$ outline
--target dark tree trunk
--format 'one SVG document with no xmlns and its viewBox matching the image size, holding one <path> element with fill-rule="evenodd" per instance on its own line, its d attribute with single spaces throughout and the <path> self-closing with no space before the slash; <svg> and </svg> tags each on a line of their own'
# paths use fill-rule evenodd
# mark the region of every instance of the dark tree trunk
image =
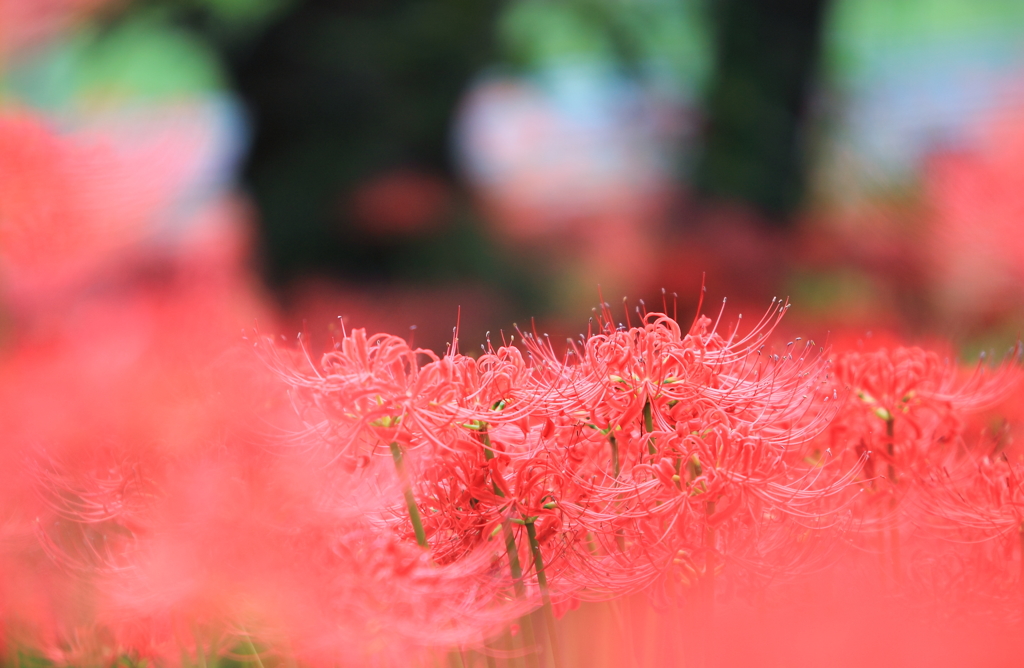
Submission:
<svg viewBox="0 0 1024 668">
<path fill-rule="evenodd" d="M 822 30 L 829 0 L 712 0 L 712 16 L 716 31 L 716 68 L 706 102 L 707 125 L 694 176 L 696 191 L 709 198 L 739 203 L 753 208 L 775 224 L 784 225 L 802 200 L 806 186 L 803 128 L 819 56 Z"/>
</svg>

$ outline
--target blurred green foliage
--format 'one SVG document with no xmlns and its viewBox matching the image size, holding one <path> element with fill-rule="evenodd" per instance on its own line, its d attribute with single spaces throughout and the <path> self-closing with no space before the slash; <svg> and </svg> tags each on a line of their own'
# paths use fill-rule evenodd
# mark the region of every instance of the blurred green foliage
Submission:
<svg viewBox="0 0 1024 668">
<path fill-rule="evenodd" d="M 502 58 L 509 64 L 528 71 L 570 60 L 584 60 L 632 70 L 641 75 L 652 76 L 662 81 L 669 79 L 688 94 L 695 95 L 704 88 L 711 66 L 712 47 L 703 3 L 695 0 L 567 0 L 560 2 L 541 0 L 519 0 L 507 4 L 499 18 L 497 29 Z"/>
<path fill-rule="evenodd" d="M 18 63 L 9 73 L 9 91 L 35 107 L 56 112 L 85 105 L 144 100 L 155 101 L 194 96 L 224 89 L 225 82 L 218 56 L 205 41 L 183 27 L 175 25 L 168 15 L 161 11 L 139 11 L 116 19 L 106 24 L 90 24 L 68 38 Z"/>
</svg>

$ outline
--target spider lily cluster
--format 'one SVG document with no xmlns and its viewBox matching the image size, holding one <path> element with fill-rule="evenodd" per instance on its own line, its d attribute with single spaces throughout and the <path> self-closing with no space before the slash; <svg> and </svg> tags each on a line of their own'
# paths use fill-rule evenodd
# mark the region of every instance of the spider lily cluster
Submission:
<svg viewBox="0 0 1024 668">
<path fill-rule="evenodd" d="M 808 447 L 838 409 L 838 394 L 827 378 L 828 365 L 820 349 L 809 343 L 783 355 L 767 354 L 764 343 L 781 305 L 747 336 L 719 334 L 708 319 L 701 316 L 685 334 L 672 318 L 650 313 L 639 326 L 617 328 L 607 313 L 595 330 L 560 357 L 546 338 L 520 334 L 522 346 L 487 347 L 477 358 L 451 352 L 443 357 L 412 348 L 400 338 L 352 332 L 316 365 L 288 364 L 279 359 L 277 369 L 296 390 L 296 404 L 309 428 L 300 440 L 309 447 L 327 451 L 335 465 L 366 467 L 365 479 L 392 481 L 395 503 L 377 518 L 378 525 L 425 549 L 433 568 L 460 571 L 473 563 L 487 581 L 500 581 L 509 601 L 564 604 L 577 598 L 599 598 L 647 589 L 672 597 L 702 582 L 713 582 L 724 554 L 754 574 L 760 569 L 798 568 L 803 555 L 786 540 L 835 525 L 845 492 L 862 466 L 836 466 L 827 454 L 808 461 Z"/>
<path fill-rule="evenodd" d="M 5 364 L 4 483 L 0 488 L 4 643 L 13 657 L 32 650 L 59 664 L 124 658 L 200 665 L 219 656 L 362 665 L 367 661 L 405 663 L 425 648 L 455 648 L 453 656 L 565 663 L 556 618 L 579 603 L 645 594 L 660 608 L 687 605 L 699 633 L 727 600 L 752 600 L 769 607 L 805 582 L 832 576 L 891 599 L 941 600 L 924 582 L 980 596 L 988 610 L 1014 617 L 1023 602 L 1017 537 L 1024 525 L 1023 469 L 1012 443 L 1012 429 L 983 426 L 1012 411 L 1017 364 L 964 369 L 918 347 L 830 352 L 810 341 L 773 345 L 775 326 L 788 306 L 779 302 L 749 331 L 700 316 L 686 330 L 666 314 L 644 314 L 637 323 L 616 323 L 607 309 L 561 354 L 546 337 L 520 333 L 475 355 L 417 349 L 398 337 L 352 330 L 317 362 L 307 351 L 256 338 L 257 356 L 209 355 L 191 367 L 162 339 L 133 367 L 97 370 L 67 350 L 10 357 Z M 41 425 L 40 410 L 57 399 L 63 417 Z"/>
</svg>

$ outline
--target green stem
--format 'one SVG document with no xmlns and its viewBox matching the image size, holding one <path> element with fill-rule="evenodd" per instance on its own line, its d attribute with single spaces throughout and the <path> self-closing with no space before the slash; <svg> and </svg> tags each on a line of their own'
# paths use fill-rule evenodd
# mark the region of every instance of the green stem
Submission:
<svg viewBox="0 0 1024 668">
<path fill-rule="evenodd" d="M 514 587 L 517 597 L 520 597 L 526 592 L 522 581 L 522 571 L 514 534 L 510 521 L 506 518 L 503 522 L 502 526 Z M 494 454 L 489 437 L 486 423 L 481 423 L 481 437 L 484 447 L 485 460 L 493 460 Z M 492 480 L 493 490 L 498 497 L 505 499 L 505 495 L 498 485 Z"/>
<path fill-rule="evenodd" d="M 890 528 L 890 553 L 895 583 L 899 584 L 901 577 L 901 561 L 899 527 L 897 523 Z M 891 484 L 895 486 L 898 481 L 896 468 L 894 462 L 894 419 L 890 416 L 886 421 L 887 451 L 889 456 L 888 473 Z M 895 522 L 897 507 L 897 500 L 894 494 L 890 499 L 891 516 Z"/>
<path fill-rule="evenodd" d="M 509 558 L 510 569 L 513 580 L 514 589 L 517 597 L 522 597 L 525 592 L 522 576 L 522 570 L 514 534 L 510 521 L 506 518 L 502 523 L 502 527 L 506 548 Z M 481 439 L 484 445 L 485 460 L 492 460 L 494 455 L 487 429 L 486 423 L 482 423 L 481 434 Z M 505 498 L 505 495 L 497 484 L 492 479 L 492 489 L 499 498 Z"/>
<path fill-rule="evenodd" d="M 618 444 L 613 434 L 609 431 L 608 437 L 611 447 L 611 456 L 613 472 L 613 477 L 617 479 L 620 474 L 620 468 Z"/>
<path fill-rule="evenodd" d="M 643 410 L 644 425 L 647 434 L 651 434 L 654 430 L 653 422 L 652 407 L 650 399 L 646 400 Z M 656 451 L 655 444 L 655 440 L 653 437 L 649 437 L 648 442 L 648 450 L 650 455 L 655 455 Z"/>
<path fill-rule="evenodd" d="M 541 595 L 543 612 L 549 644 L 555 668 L 559 666 L 559 651 L 554 618 L 543 559 L 539 543 L 536 534 L 536 529 L 534 521 L 526 521 L 525 525 L 527 530 L 531 552 L 537 577 L 538 585 Z"/>
<path fill-rule="evenodd" d="M 486 422 L 481 422 L 481 429 L 480 433 L 484 448 L 485 459 L 489 461 L 494 458 L 494 454 L 488 431 L 487 432 L 488 427 Z"/>
<path fill-rule="evenodd" d="M 516 543 L 513 529 L 510 521 L 506 519 L 502 525 L 506 548 L 509 559 L 510 570 L 513 580 L 514 591 L 519 599 L 525 594 L 522 569 L 518 553 L 518 548 Z"/>
<path fill-rule="evenodd" d="M 218 657 L 219 651 L 220 638 L 219 634 L 215 634 L 210 643 L 209 651 L 207 653 L 211 658 L 215 667 L 221 665 Z"/>
<path fill-rule="evenodd" d="M 192 628 L 193 636 L 196 642 L 196 650 L 197 664 L 198 668 L 207 668 L 204 646 L 197 627 L 194 623 Z"/>
<path fill-rule="evenodd" d="M 247 633 L 244 637 L 245 641 L 249 648 L 252 652 L 256 665 L 260 668 L 265 668 L 261 660 L 259 653 L 255 647 L 250 636 Z"/>
<path fill-rule="evenodd" d="M 424 548 L 429 548 L 425 532 L 417 505 L 411 486 L 408 481 L 404 467 L 404 455 L 400 445 L 396 442 L 390 442 L 390 449 L 395 465 L 403 486 L 403 492 L 406 502 L 409 516 L 415 532 L 417 543 Z"/>
<path fill-rule="evenodd" d="M 609 429 L 608 437 L 611 447 L 611 456 L 613 471 L 613 476 L 616 480 L 620 474 L 620 468 L 618 444 L 616 439 Z M 621 529 L 616 532 L 616 543 L 621 553 L 625 551 L 624 537 Z"/>
<path fill-rule="evenodd" d="M 510 572 L 512 576 L 514 591 L 517 598 L 521 599 L 525 597 L 525 586 L 523 578 L 523 573 L 513 528 L 509 520 L 505 519 L 502 526 L 509 562 Z M 532 653 L 536 645 L 536 637 L 534 632 L 532 618 L 528 615 L 524 615 L 520 620 L 523 642 L 530 653 L 526 662 L 532 666 L 535 662 L 535 658 Z"/>
<path fill-rule="evenodd" d="M 523 573 L 514 532 L 510 519 L 505 518 L 502 523 L 502 528 L 513 584 L 514 591 L 517 598 L 523 598 L 525 594 L 525 587 L 523 579 Z M 529 648 L 535 647 L 536 641 L 531 619 L 528 615 L 523 617 L 520 621 L 524 644 Z M 487 423 L 480 421 L 480 435 L 484 450 L 485 460 L 490 461 L 495 456 L 489 436 Z M 493 490 L 498 497 L 505 499 L 505 495 L 498 485 L 492 480 Z"/>
<path fill-rule="evenodd" d="M 513 582 L 513 588 L 516 598 L 521 599 L 525 597 L 525 586 L 523 578 L 523 573 L 514 531 L 511 521 L 506 517 L 502 522 L 502 530 L 509 562 L 509 567 Z M 536 645 L 536 641 L 532 621 L 528 614 L 519 619 L 522 633 L 523 644 L 532 652 Z M 504 498 L 504 494 L 496 484 L 494 484 L 494 491 L 500 497 Z M 533 665 L 536 659 L 530 654 L 526 660 L 528 665 Z"/>
<path fill-rule="evenodd" d="M 537 576 L 538 584 L 540 590 L 542 601 L 545 606 L 550 606 L 550 595 L 540 547 L 536 534 L 535 521 L 524 521 L 528 535 L 531 552 Z"/>
<path fill-rule="evenodd" d="M 894 419 L 891 417 L 885 420 L 887 441 L 886 446 L 889 459 L 888 468 L 888 472 L 891 484 L 895 485 L 897 481 L 896 469 L 893 462 L 894 454 Z"/>
</svg>

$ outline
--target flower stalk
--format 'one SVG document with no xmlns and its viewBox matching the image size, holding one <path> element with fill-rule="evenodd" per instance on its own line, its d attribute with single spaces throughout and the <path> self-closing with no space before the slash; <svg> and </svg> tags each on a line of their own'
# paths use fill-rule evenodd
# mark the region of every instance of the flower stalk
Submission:
<svg viewBox="0 0 1024 668">
<path fill-rule="evenodd" d="M 548 639 L 548 645 L 552 655 L 554 668 L 559 668 L 559 654 L 557 642 L 557 636 L 547 577 L 545 570 L 543 558 L 539 542 L 537 538 L 535 523 L 536 518 L 531 518 L 525 521 L 532 557 L 542 601 L 542 608 Z"/>
<path fill-rule="evenodd" d="M 898 509 L 898 501 L 894 494 L 890 499 L 890 512 L 894 522 L 890 530 L 890 553 L 894 582 L 898 585 L 901 579 L 901 563 L 899 527 L 895 520 Z M 888 472 L 891 484 L 895 487 L 898 481 L 896 466 L 894 462 L 895 450 L 895 441 L 894 418 L 891 412 L 885 410 L 886 436 L 886 446 L 889 459 Z"/>
<path fill-rule="evenodd" d="M 415 533 L 417 543 L 421 548 L 430 549 L 415 498 L 404 467 L 404 454 L 400 445 L 393 440 L 390 444 L 390 449 L 395 466 L 403 486 L 403 491 L 410 519 Z"/>
<path fill-rule="evenodd" d="M 649 435 L 654 431 L 652 408 L 650 399 L 648 398 L 645 403 L 643 410 L 644 427 L 648 436 L 648 452 L 653 457 L 656 453 L 655 438 Z"/>
<path fill-rule="evenodd" d="M 509 561 L 509 568 L 513 584 L 513 590 L 517 598 L 522 599 L 526 593 L 521 562 L 519 558 L 519 551 L 511 521 L 507 517 L 502 519 L 502 529 L 505 546 Z M 490 461 L 495 457 L 488 431 L 488 424 L 483 421 L 478 421 L 477 426 L 484 449 L 485 460 Z M 536 640 L 532 622 L 530 616 L 526 615 L 521 620 L 521 628 L 523 635 L 523 642 L 529 648 L 535 647 Z M 497 484 L 492 479 L 492 487 L 495 494 L 501 498 L 505 498 L 505 494 Z"/>
</svg>

